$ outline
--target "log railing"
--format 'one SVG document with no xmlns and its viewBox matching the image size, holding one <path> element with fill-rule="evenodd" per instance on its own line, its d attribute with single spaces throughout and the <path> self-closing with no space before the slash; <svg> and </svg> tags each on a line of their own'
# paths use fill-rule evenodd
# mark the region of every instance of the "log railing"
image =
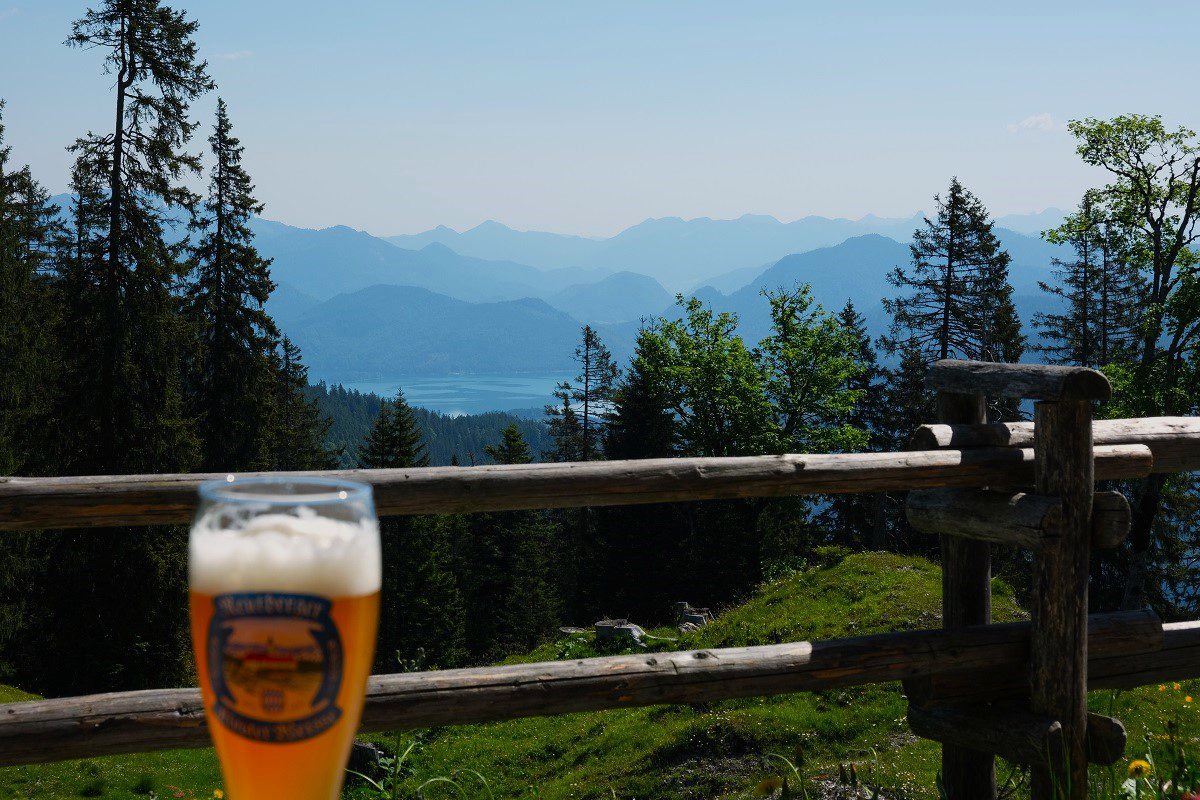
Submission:
<svg viewBox="0 0 1200 800">
<path fill-rule="evenodd" d="M 1091 547 L 1116 547 L 1129 529 L 1129 505 L 1118 493 L 1092 491 L 1093 482 L 1200 469 L 1200 418 L 1090 421 L 1091 401 L 1107 398 L 1108 382 L 1094 370 L 940 361 L 930 373 L 944 422 L 918 429 L 911 452 L 678 459 L 307 473 L 363 480 L 373 485 L 380 514 L 446 513 L 908 490 L 911 524 L 942 536 L 944 628 L 830 641 L 665 653 L 372 677 L 363 723 L 364 730 L 394 730 L 667 703 L 695 702 L 809 691 L 856 684 L 904 681 L 914 731 L 944 744 L 943 772 L 950 798 L 994 797 L 993 754 L 1043 764 L 1060 760 L 1065 774 L 1078 775 L 1088 761 L 1110 763 L 1125 747 L 1120 722 L 1087 714 L 1083 693 L 1089 688 L 1124 687 L 1200 676 L 1200 622 L 1163 625 L 1150 611 L 1086 615 L 1086 551 Z M 197 689 L 168 689 L 0 705 L 0 765 L 207 745 L 208 735 Z M 181 523 L 191 518 L 199 482 L 216 476 L 189 474 L 0 479 L 0 531 Z M 1034 550 L 1038 603 L 1031 623 L 991 625 L 989 549 L 995 542 Z M 1038 399 L 1036 423 L 985 424 L 985 396 Z"/>
</svg>

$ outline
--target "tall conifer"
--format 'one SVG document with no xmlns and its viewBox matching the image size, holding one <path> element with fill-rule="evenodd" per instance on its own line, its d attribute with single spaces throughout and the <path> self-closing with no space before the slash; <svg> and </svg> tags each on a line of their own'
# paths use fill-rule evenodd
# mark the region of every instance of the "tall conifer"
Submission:
<svg viewBox="0 0 1200 800">
<path fill-rule="evenodd" d="M 1052 261 L 1057 283 L 1039 282 L 1041 289 L 1059 299 L 1063 306 L 1061 311 L 1036 314 L 1033 322 L 1041 331 L 1043 344 L 1038 348 L 1055 363 L 1099 367 L 1109 364 L 1133 346 L 1136 327 L 1135 303 L 1139 295 L 1138 276 L 1130 266 L 1124 246 L 1123 226 L 1117 221 L 1107 218 L 1096 192 L 1087 192 L 1076 211 L 1059 226 L 1044 235 L 1048 241 L 1070 248 L 1072 256 L 1066 260 L 1056 258 Z"/>
<path fill-rule="evenodd" d="M 1005 300 L 1011 300 L 1007 271 L 1009 257 L 996 237 L 984 205 L 954 177 L 946 195 L 935 197 L 938 211 L 935 219 L 925 219 L 923 228 L 916 229 L 911 246 L 912 265 L 907 269 L 897 266 L 888 280 L 904 293 L 883 303 L 893 318 L 890 335 L 882 340 L 890 354 L 909 346 L 917 346 L 928 361 L 950 358 L 981 359 L 1003 355 L 1012 333 L 1007 330 Z"/>
<path fill-rule="evenodd" d="M 376 663 L 381 670 L 393 670 L 400 667 L 440 667 L 455 666 L 464 659 L 465 610 L 453 567 L 447 523 L 437 517 L 385 517 L 381 522 L 384 574 Z M 360 448 L 361 467 L 375 469 L 383 468 L 396 469 L 428 466 L 427 450 L 413 413 L 399 389 L 394 399 L 383 405 L 372 429 Z"/>
<path fill-rule="evenodd" d="M 185 270 L 184 245 L 166 230 L 188 219 L 197 199 L 186 183 L 199 169 L 199 158 L 186 151 L 194 128 L 188 105 L 212 85 L 193 38 L 198 25 L 157 0 L 102 0 L 73 24 L 68 45 L 103 51 L 106 72 L 114 76 L 114 123 L 108 133 L 87 133 L 70 147 L 77 159 L 72 182 L 85 190 L 76 210 L 75 256 L 60 285 L 64 303 L 64 368 L 58 393 L 56 434 L 63 440 L 59 468 L 69 473 L 98 474 L 186 471 L 198 463 L 198 440 L 186 411 L 182 380 L 186 325 L 179 312 L 179 285 Z M 109 534 L 58 533 L 49 546 L 39 602 L 56 623 L 43 637 L 36 683 L 45 693 L 84 693 L 106 689 L 174 685 L 186 679 L 185 587 L 186 531 L 127 529 Z"/>
<path fill-rule="evenodd" d="M 218 99 L 214 131 L 209 140 L 213 156 L 208 197 L 192 226 L 200 235 L 192 253 L 195 268 L 184 298 L 184 313 L 197 331 L 199 342 L 191 390 L 204 449 L 203 464 L 207 471 L 264 468 L 269 461 L 271 359 L 279 331 L 263 307 L 274 287 L 270 275 L 270 260 L 261 257 L 255 247 L 249 221 L 264 208 L 254 197 L 252 181 L 242 165 L 243 147 L 233 133 L 225 101 Z"/>
</svg>

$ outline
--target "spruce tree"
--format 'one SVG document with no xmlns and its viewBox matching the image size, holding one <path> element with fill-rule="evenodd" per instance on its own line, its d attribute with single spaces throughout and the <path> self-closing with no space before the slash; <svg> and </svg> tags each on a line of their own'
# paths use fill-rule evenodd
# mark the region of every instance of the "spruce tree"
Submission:
<svg viewBox="0 0 1200 800">
<path fill-rule="evenodd" d="M 880 447 L 886 451 L 902 451 L 908 449 L 911 436 L 919 425 L 932 421 L 937 417 L 933 394 L 926 389 L 925 382 L 928 366 L 925 353 L 917 342 L 906 342 L 900 347 L 897 365 L 885 370 L 885 385 L 882 395 L 878 431 Z M 918 538 L 907 523 L 904 509 L 906 493 L 889 493 L 884 496 L 882 507 L 884 545 L 904 551 L 928 550 L 929 540 Z"/>
<path fill-rule="evenodd" d="M 1071 249 L 1073 255 L 1069 260 L 1053 259 L 1056 283 L 1039 282 L 1041 289 L 1059 299 L 1063 307 L 1060 312 L 1036 314 L 1033 322 L 1040 330 L 1043 343 L 1038 347 L 1053 363 L 1101 367 L 1120 357 L 1132 344 L 1137 323 L 1134 305 L 1139 293 L 1137 273 L 1130 267 L 1123 228 L 1119 222 L 1105 218 L 1097 192 L 1088 191 L 1077 210 L 1058 227 L 1044 234 L 1048 241 Z"/>
<path fill-rule="evenodd" d="M 272 362 L 274 401 L 272 405 L 271 433 L 267 440 L 271 443 L 270 469 L 283 471 L 298 470 L 333 469 L 337 464 L 339 454 L 326 443 L 331 421 L 323 415 L 317 402 L 308 396 L 307 367 L 303 364 L 299 348 L 285 335 L 271 356 Z"/>
<path fill-rule="evenodd" d="M 458 665 L 464 659 L 465 611 L 453 564 L 448 526 L 436 517 L 388 517 L 380 521 L 384 569 L 380 621 L 377 646 L 377 668 L 388 672 L 399 667 L 446 667 Z M 367 469 L 424 467 L 428 464 L 428 454 L 412 410 L 399 389 L 394 399 L 383 405 L 372 429 L 360 448 L 360 465 Z"/>
<path fill-rule="evenodd" d="M 581 331 L 581 341 L 573 355 L 580 371 L 573 381 L 561 383 L 554 394 L 560 404 L 546 407 L 546 412 L 550 419 L 550 426 L 557 444 L 556 453 L 574 453 L 577 457 L 558 459 L 589 461 L 601 455 L 605 424 L 610 411 L 619 371 L 611 353 L 591 326 L 586 324 Z"/>
<path fill-rule="evenodd" d="M 856 402 L 847 420 L 851 426 L 867 434 L 867 449 L 874 451 L 884 447 L 888 437 L 884 428 L 886 371 L 879 365 L 875 348 L 866 327 L 866 321 L 849 299 L 838 316 L 839 322 L 848 335 L 852 344 L 850 352 L 853 359 L 861 368 L 861 372 L 847 380 L 847 388 L 856 393 Z M 877 494 L 846 494 L 831 496 L 819 522 L 826 528 L 836 533 L 839 541 L 878 550 L 886 547 L 886 495 Z"/>
<path fill-rule="evenodd" d="M 397 389 L 396 397 L 391 401 L 384 403 L 371 431 L 360 447 L 360 460 L 364 468 L 407 468 L 429 466 L 427 448 L 417 424 L 413 410 L 407 402 L 401 389 Z"/>
<path fill-rule="evenodd" d="M 591 563 L 580 569 L 582 609 L 593 616 L 606 614 L 643 620 L 664 618 L 668 604 L 680 598 L 690 578 L 676 568 L 680 547 L 688 536 L 692 504 L 655 504 L 651 505 L 603 507 L 596 509 L 595 536 Z M 667 458 L 675 454 L 679 432 L 672 412 L 669 388 L 659 378 L 657 349 L 663 344 L 651 329 L 643 329 L 638 336 L 634 356 L 615 392 L 611 417 L 606 431 L 605 450 L 607 459 Z"/>
<path fill-rule="evenodd" d="M 90 324 L 67 329 L 87 337 L 67 349 L 80 356 L 68 381 L 71 398 L 62 411 L 73 436 L 69 449 L 78 457 L 72 469 L 94 473 L 176 471 L 196 465 L 196 440 L 185 413 L 180 382 L 184 331 L 175 290 L 185 269 L 181 243 L 172 241 L 165 229 L 192 212 L 198 199 L 184 182 L 199 171 L 199 157 L 185 151 L 196 125 L 188 117 L 189 103 L 213 86 L 193 39 L 198 24 L 156 0 L 105 0 L 74 23 L 68 45 L 106 51 L 106 72 L 115 73 L 115 125 L 109 133 L 81 136 L 71 147 L 81 170 L 93 172 L 87 179 L 104 185 L 107 216 L 96 235 L 102 242 L 101 258 L 80 264 L 86 278 L 81 295 L 67 299 Z"/>
<path fill-rule="evenodd" d="M 55 411 L 62 456 L 57 467 L 68 474 L 180 472 L 197 466 L 199 444 L 185 405 L 183 379 L 187 326 L 179 311 L 179 284 L 186 270 L 183 245 L 168 230 L 189 217 L 198 199 L 186 184 L 199 170 L 199 157 L 186 151 L 195 125 L 188 117 L 189 104 L 213 85 L 193 39 L 197 24 L 157 0 L 103 0 L 73 24 L 68 45 L 101 51 L 113 81 L 115 114 L 112 130 L 80 136 L 70 148 L 77 159 L 72 181 L 87 191 L 76 209 L 76 255 L 60 283 L 63 306 L 63 364 Z M 40 602 L 55 623 L 44 635 L 36 678 L 41 692 L 58 694 L 177 685 L 186 679 L 186 530 L 177 528 L 58 534 L 49 542 Z"/>
<path fill-rule="evenodd" d="M 555 388 L 554 395 L 558 404 L 546 406 L 547 427 L 554 443 L 553 449 L 543 453 L 543 457 L 556 462 L 571 462 L 583 460 L 583 430 L 573 405 L 573 393 L 571 385 L 567 382 L 562 382 Z"/>
<path fill-rule="evenodd" d="M 43 438 L 50 405 L 50 387 L 56 383 L 55 334 L 58 312 L 51 281 L 63 243 L 63 231 L 57 219 L 59 208 L 50 203 L 47 191 L 35 180 L 27 166 L 15 170 L 10 164 L 11 149 L 4 144 L 3 104 L 0 100 L 0 377 L 0 475 L 45 471 L 54 461 Z"/>
<path fill-rule="evenodd" d="M 528 446 L 518 426 L 514 423 L 507 426 L 502 432 L 500 443 L 484 446 L 485 453 L 497 464 L 504 464 L 508 465 L 532 463 L 532 456 Z"/>
<path fill-rule="evenodd" d="M 916 229 L 911 246 L 912 268 L 896 267 L 888 279 L 905 294 L 884 301 L 885 308 L 893 316 L 890 334 L 882 340 L 889 354 L 916 345 L 928 361 L 951 358 L 980 359 L 999 358 L 1013 351 L 1011 293 L 1007 271 L 1010 256 L 1001 249 L 984 205 L 954 177 L 945 198 L 935 197 L 938 211 L 935 219 L 925 219 L 923 228 Z"/>
<path fill-rule="evenodd" d="M 254 197 L 252 181 L 242 165 L 243 145 L 234 137 L 225 101 L 218 99 L 214 130 L 209 140 L 213 157 L 208 196 L 192 228 L 200 234 L 192 253 L 195 267 L 184 297 L 184 315 L 193 325 L 200 342 L 193 370 L 191 391 L 204 449 L 203 466 L 208 471 L 262 468 L 269 464 L 271 383 L 271 354 L 279 335 L 274 323 L 263 307 L 274 287 L 270 275 L 270 260 L 262 258 L 254 246 L 249 220 L 264 209 Z"/>
<path fill-rule="evenodd" d="M 482 661 L 493 660 L 514 652 L 528 650 L 551 632 L 558 619 L 560 603 L 552 577 L 558 554 L 553 528 L 540 511 L 515 511 L 472 514 L 463 518 L 464 530 L 458 538 L 458 571 L 466 600 L 467 642 L 474 659 Z M 496 464 L 526 464 L 532 462 L 532 454 L 518 427 L 512 423 L 502 433 L 501 441 L 486 447 L 485 452 Z"/>
</svg>

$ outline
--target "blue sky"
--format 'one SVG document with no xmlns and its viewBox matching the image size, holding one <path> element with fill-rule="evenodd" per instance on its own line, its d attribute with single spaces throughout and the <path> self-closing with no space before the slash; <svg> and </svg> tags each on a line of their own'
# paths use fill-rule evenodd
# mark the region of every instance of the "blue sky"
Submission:
<svg viewBox="0 0 1200 800">
<path fill-rule="evenodd" d="M 1193 42 L 1200 11 L 1196 2 L 1008 2 L 1003 4 L 910 2 L 443 2 L 260 0 L 175 1 L 202 24 L 198 40 L 230 109 L 268 217 L 303 226 L 346 224 L 380 234 L 413 232 L 442 223 L 462 230 L 490 217 L 518 228 L 605 235 L 649 217 L 771 214 L 788 221 L 808 214 L 901 216 L 927 207 L 955 173 L 998 214 L 1070 206 L 1099 175 L 1077 163 L 1065 120 L 1132 112 L 1162 114 L 1169 123 L 1200 127 L 1195 82 L 1200 59 Z M 64 148 L 79 133 L 111 124 L 110 78 L 99 73 L 99 56 L 61 46 L 83 0 L 0 0 L 0 96 L 8 100 L 8 137 L 18 161 L 30 163 L 52 191 L 63 190 L 70 162 Z M 195 107 L 207 130 L 215 97 Z"/>
</svg>

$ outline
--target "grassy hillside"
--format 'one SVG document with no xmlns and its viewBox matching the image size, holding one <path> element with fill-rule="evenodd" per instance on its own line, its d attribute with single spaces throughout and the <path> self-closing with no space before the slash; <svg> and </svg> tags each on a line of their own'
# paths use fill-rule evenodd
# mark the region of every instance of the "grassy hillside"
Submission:
<svg viewBox="0 0 1200 800">
<path fill-rule="evenodd" d="M 417 739 L 398 798 L 414 797 L 417 786 L 431 778 L 458 774 L 469 797 L 488 797 L 469 769 L 486 777 L 496 798 L 748 798 L 762 781 L 782 774 L 782 763 L 767 755 L 804 753 L 810 797 L 851 797 L 846 788 L 834 789 L 852 763 L 860 782 L 879 787 L 884 798 L 936 798 L 937 746 L 912 737 L 904 722 L 905 704 L 896 684 L 776 698 L 623 710 L 372 737 L 388 749 L 401 750 Z M 713 625 L 658 649 L 735 646 L 843 636 L 938 625 L 940 571 L 924 559 L 877 553 L 852 555 L 785 576 L 763 588 L 742 605 L 724 611 Z M 219 771 L 210 749 L 98 759 L 0 770 L 0 798 L 210 798 L 220 786 Z M 1093 705 L 1124 720 L 1130 731 L 1129 757 L 1145 753 L 1146 734 L 1162 734 L 1165 720 L 1175 720 L 1180 737 L 1190 744 L 1200 733 L 1200 723 L 1185 696 L 1200 689 L 1186 684 L 1119 694 L 1095 693 Z M 527 661 L 597 655 L 589 636 L 576 636 L 548 644 L 518 660 Z M 1023 618 L 1007 587 L 997 581 L 995 607 L 997 622 Z M 459 797 L 446 783 L 428 787 L 427 798 Z M 4 688 L 0 701 L 30 699 L 28 695 Z M 357 800 L 371 796 L 361 784 L 346 794 Z"/>
</svg>

